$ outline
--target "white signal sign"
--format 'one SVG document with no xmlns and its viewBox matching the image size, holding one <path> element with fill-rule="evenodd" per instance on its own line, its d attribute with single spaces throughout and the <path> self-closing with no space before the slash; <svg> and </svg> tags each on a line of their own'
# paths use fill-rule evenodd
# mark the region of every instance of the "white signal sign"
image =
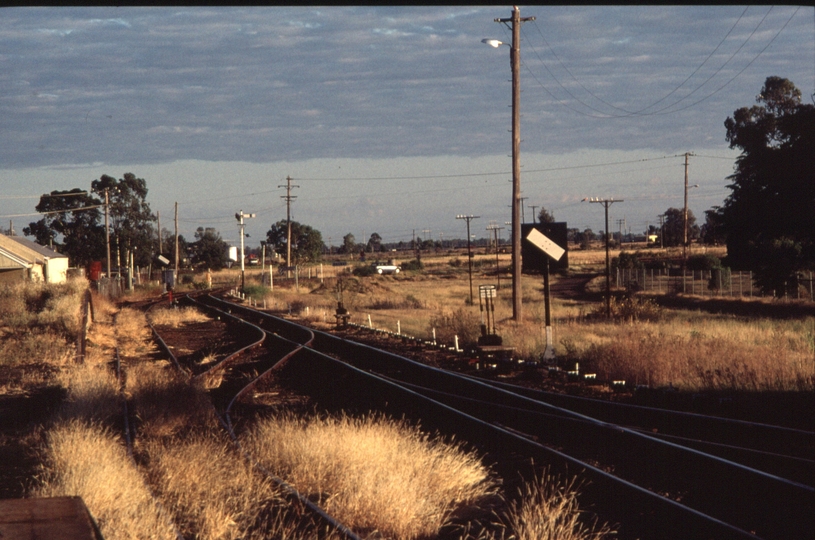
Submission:
<svg viewBox="0 0 815 540">
<path fill-rule="evenodd" d="M 565 249 L 558 245 L 536 229 L 532 228 L 526 238 L 530 241 L 530 242 L 552 258 L 557 261 L 562 257 L 565 252 Z"/>
<path fill-rule="evenodd" d="M 483 285 L 479 287 L 479 292 L 480 298 L 496 298 L 496 291 L 495 286 L 489 285 Z"/>
</svg>

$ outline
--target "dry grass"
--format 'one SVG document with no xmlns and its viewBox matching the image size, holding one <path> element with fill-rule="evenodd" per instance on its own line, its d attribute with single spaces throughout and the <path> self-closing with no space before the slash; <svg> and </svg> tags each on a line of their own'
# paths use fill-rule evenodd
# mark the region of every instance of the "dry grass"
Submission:
<svg viewBox="0 0 815 540">
<path fill-rule="evenodd" d="M 155 438 L 165 438 L 196 431 L 211 425 L 217 425 L 217 419 L 202 389 L 191 385 L 167 361 L 151 363 L 140 363 L 128 368 L 126 392 L 130 396 L 139 421 L 138 428 L 140 437 Z"/>
<path fill-rule="evenodd" d="M 73 360 L 75 353 L 75 343 L 80 327 L 80 308 L 86 282 L 73 280 L 63 285 L 50 285 L 39 282 L 25 282 L 13 284 L 0 284 L 0 365 L 4 370 L 4 376 L 0 382 L 0 390 L 4 393 L 16 393 L 25 392 L 30 388 L 53 384 L 55 376 Z"/>
<path fill-rule="evenodd" d="M 526 484 L 520 493 L 521 498 L 512 502 L 508 511 L 502 520 L 510 532 L 508 539 L 519 540 L 600 540 L 614 535 L 614 531 L 605 525 L 589 525 L 584 522 L 578 503 L 578 490 L 573 481 L 565 482 L 549 475 L 544 476 Z"/>
<path fill-rule="evenodd" d="M 590 315 L 604 307 L 600 304 L 554 299 L 552 303 L 553 330 L 556 353 L 563 361 L 580 363 L 582 372 L 590 371 L 607 380 L 618 379 L 656 386 L 671 385 L 693 391 L 708 389 L 773 390 L 814 390 L 815 386 L 815 323 L 812 318 L 795 320 L 749 319 L 662 308 L 651 301 L 626 300 L 614 303 L 613 310 L 620 322 L 610 323 Z M 478 306 L 469 306 L 469 285 L 466 271 L 446 275 L 438 272 L 424 275 L 374 276 L 367 278 L 348 277 L 343 279 L 343 301 L 352 314 L 351 321 L 366 326 L 370 315 L 372 327 L 430 339 L 435 328 L 438 341 L 452 346 L 455 335 L 461 344 L 476 341 L 483 316 Z M 505 345 L 514 347 L 518 358 L 539 359 L 545 348 L 544 312 L 541 279 L 536 276 L 523 276 L 522 283 L 524 322 L 512 322 L 511 290 L 509 282 L 502 281 L 495 303 L 497 330 Z M 310 293 L 302 286 L 300 293 L 277 287 L 266 303 L 307 304 L 324 307 L 333 315 L 337 294 L 336 283 L 328 281 Z M 493 276 L 479 274 L 474 275 L 474 293 L 483 284 L 496 284 Z M 598 258 L 604 259 L 603 251 L 590 251 L 577 261 L 587 264 Z"/>
<path fill-rule="evenodd" d="M 124 447 L 119 439 L 102 426 L 78 421 L 72 421 L 54 426 L 48 433 L 48 445 L 42 477 L 42 485 L 34 495 L 41 497 L 68 496 L 80 496 L 97 522 L 104 537 L 109 540 L 141 538 L 174 538 L 172 527 L 165 513 L 156 506 L 138 470 L 128 458 Z"/>
<path fill-rule="evenodd" d="M 355 531 L 376 532 L 384 537 L 406 539 L 432 537 L 446 524 L 454 511 L 473 504 L 497 491 L 495 481 L 475 455 L 464 452 L 460 447 L 431 439 L 417 429 L 402 423 L 377 417 L 359 419 L 344 416 L 312 419 L 278 417 L 261 421 L 245 438 L 246 447 L 264 465 L 294 485 L 300 492 L 319 499 L 321 506 Z"/>
<path fill-rule="evenodd" d="M 335 533 L 323 530 L 300 514 L 295 506 L 289 504 L 270 480 L 253 471 L 252 467 L 236 453 L 232 446 L 212 434 L 205 434 L 190 439 L 149 443 L 147 451 L 151 456 L 149 474 L 160 495 L 175 516 L 178 525 L 185 537 L 217 540 L 283 538 L 295 540 L 318 538 L 329 540 L 339 537 Z"/>
<path fill-rule="evenodd" d="M 174 308 L 165 307 L 154 309 L 150 311 L 149 318 L 152 324 L 158 326 L 168 326 L 176 328 L 185 324 L 197 322 L 205 322 L 209 320 L 207 316 L 194 308 L 187 307 L 181 308 Z"/>
</svg>

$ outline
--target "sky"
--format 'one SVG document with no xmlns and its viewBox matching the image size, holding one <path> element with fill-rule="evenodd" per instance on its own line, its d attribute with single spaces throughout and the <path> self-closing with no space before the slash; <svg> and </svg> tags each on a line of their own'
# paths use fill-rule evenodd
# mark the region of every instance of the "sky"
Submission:
<svg viewBox="0 0 815 540">
<path fill-rule="evenodd" d="M 494 19 L 511 17 L 511 6 L 206 7 L 16 7 L 0 9 L 0 229 L 12 225 L 17 233 L 34 220 L 40 195 L 55 190 L 86 189 L 104 173 L 121 179 L 128 171 L 147 181 L 150 208 L 160 213 L 162 227 L 172 231 L 174 208 L 178 202 L 180 233 L 191 240 L 197 227 L 214 227 L 232 245 L 240 242 L 235 212 L 255 213 L 246 220 L 247 246 L 258 246 L 272 224 L 286 218 L 286 177 L 292 178 L 291 218 L 321 231 L 324 241 L 336 247 L 349 232 L 360 243 L 376 231 L 385 242 L 409 241 L 414 237 L 439 239 L 466 238 L 466 224 L 457 214 L 479 216 L 470 223 L 474 236 L 486 238 L 488 225 L 503 227 L 502 239 L 508 239 L 511 201 L 511 77 L 509 47 L 491 48 L 480 41 L 488 37 L 511 43 L 510 27 Z M 811 6 L 521 6 L 520 16 L 536 18 L 521 25 L 521 183 L 525 223 L 543 206 L 571 228 L 605 230 L 603 205 L 581 202 L 586 196 L 617 199 L 609 208 L 609 230 L 638 233 L 659 222 L 659 215 L 684 203 L 685 153 L 689 153 L 689 208 L 701 224 L 705 211 L 724 202 L 738 149 L 729 149 L 724 122 L 737 108 L 753 106 L 767 76 L 788 77 L 810 103 L 815 97 L 815 9 Z"/>
</svg>

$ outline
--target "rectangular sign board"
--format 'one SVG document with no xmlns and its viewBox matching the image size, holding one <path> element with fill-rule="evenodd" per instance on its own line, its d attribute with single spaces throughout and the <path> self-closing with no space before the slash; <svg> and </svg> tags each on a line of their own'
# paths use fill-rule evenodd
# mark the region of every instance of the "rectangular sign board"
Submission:
<svg viewBox="0 0 815 540">
<path fill-rule="evenodd" d="M 560 260 L 565 252 L 565 250 L 536 229 L 532 228 L 526 238 L 533 244 L 556 261 Z"/>
<path fill-rule="evenodd" d="M 479 286 L 479 292 L 480 298 L 496 298 L 496 290 L 495 286 L 488 285 L 486 286 Z"/>
</svg>

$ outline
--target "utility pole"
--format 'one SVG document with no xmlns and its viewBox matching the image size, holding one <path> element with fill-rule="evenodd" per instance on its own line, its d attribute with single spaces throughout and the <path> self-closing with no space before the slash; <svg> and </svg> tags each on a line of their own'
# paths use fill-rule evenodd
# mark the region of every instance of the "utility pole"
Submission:
<svg viewBox="0 0 815 540">
<path fill-rule="evenodd" d="M 660 248 L 663 249 L 664 247 L 663 233 L 664 223 L 665 214 L 661 214 L 657 216 L 659 218 L 660 222 L 660 228 L 659 232 L 660 240 Z"/>
<path fill-rule="evenodd" d="M 623 231 L 623 227 L 626 223 L 626 222 L 625 218 L 623 218 L 617 220 L 616 219 L 619 230 L 620 243 L 620 247 L 622 247 Z"/>
<path fill-rule="evenodd" d="M 299 188 L 300 186 L 291 184 L 292 180 L 290 176 L 287 176 L 287 183 L 285 186 L 279 184 L 278 188 L 286 187 L 286 195 L 280 197 L 286 200 L 287 208 L 287 256 L 286 263 L 288 269 L 291 265 L 291 202 L 297 197 L 291 195 L 291 188 Z M 287 269 L 287 277 L 290 277 L 290 271 Z"/>
<path fill-rule="evenodd" d="M 179 247 L 178 243 L 179 239 L 178 224 L 178 204 L 179 203 L 175 202 L 175 216 L 174 220 L 175 224 L 175 229 L 174 264 L 175 272 L 174 281 L 178 278 L 179 264 Z"/>
<path fill-rule="evenodd" d="M 157 217 L 158 239 L 158 254 L 161 255 L 162 253 L 162 241 L 161 228 L 160 211 L 156 211 Z"/>
<path fill-rule="evenodd" d="M 530 208 L 532 208 L 532 223 L 536 223 L 540 220 L 537 220 L 537 216 L 535 210 L 541 206 L 538 205 L 529 205 Z"/>
<path fill-rule="evenodd" d="M 473 262 L 473 254 L 471 248 L 470 225 L 470 220 L 477 219 L 481 216 L 465 215 L 457 215 L 455 219 L 461 219 L 466 220 L 467 228 L 467 246 L 468 252 L 469 274 L 470 300 L 472 306 L 474 304 L 473 295 L 472 268 Z"/>
<path fill-rule="evenodd" d="M 522 321 L 521 258 L 521 221 L 520 146 L 520 27 L 522 22 L 534 21 L 535 17 L 521 18 L 519 8 L 514 6 L 511 18 L 498 18 L 494 21 L 505 24 L 511 23 L 512 37 L 512 43 L 510 47 L 510 58 L 512 77 L 512 288 L 513 320 L 517 323 Z"/>
<path fill-rule="evenodd" d="M 608 207 L 615 202 L 625 202 L 622 200 L 614 200 L 613 198 L 603 199 L 593 197 L 591 198 L 584 198 L 583 202 L 587 201 L 591 203 L 599 203 L 603 205 L 605 210 L 605 228 L 604 232 L 605 238 L 606 272 L 606 309 L 607 317 L 611 318 L 610 295 L 610 266 L 609 243 L 609 238 L 610 234 L 608 228 Z"/>
<path fill-rule="evenodd" d="M 687 151 L 684 155 L 685 159 L 684 166 L 684 198 L 683 221 L 683 269 L 687 261 L 687 251 L 689 243 L 688 240 L 688 192 L 689 188 L 688 183 L 688 178 L 689 156 L 695 155 Z M 691 187 L 698 187 L 698 184 L 697 184 Z"/>
<path fill-rule="evenodd" d="M 106 259 L 107 264 L 106 269 L 106 275 L 108 279 L 111 279 L 111 260 L 110 245 L 109 222 L 109 189 L 105 187 L 105 221 L 106 243 Z"/>
</svg>

